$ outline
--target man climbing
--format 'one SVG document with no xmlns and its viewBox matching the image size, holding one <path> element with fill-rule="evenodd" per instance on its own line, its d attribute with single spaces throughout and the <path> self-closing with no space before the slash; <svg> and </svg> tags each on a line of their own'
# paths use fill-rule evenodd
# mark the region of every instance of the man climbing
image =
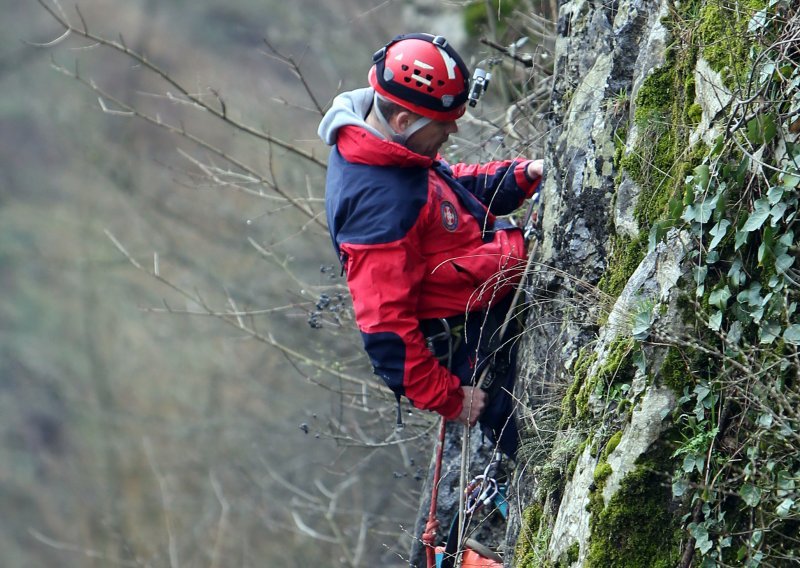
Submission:
<svg viewBox="0 0 800 568">
<path fill-rule="evenodd" d="M 518 442 L 511 395 L 515 369 L 515 343 L 508 333 L 501 341 L 497 334 L 526 261 L 522 231 L 495 216 L 511 213 L 536 192 L 542 175 L 542 160 L 507 160 L 475 165 L 445 163 L 438 150 L 458 128 L 455 121 L 464 114 L 470 90 L 469 72 L 462 59 L 443 37 L 426 34 L 405 34 L 394 39 L 374 54 L 368 79 L 371 86 L 338 95 L 319 126 L 319 135 L 331 148 L 326 185 L 326 211 L 333 244 L 346 273 L 358 326 L 375 371 L 399 397 L 404 395 L 418 408 L 431 410 L 470 427 L 479 421 L 485 434 L 507 454 L 514 456 Z M 485 390 L 472 386 L 486 365 L 491 365 Z"/>
</svg>

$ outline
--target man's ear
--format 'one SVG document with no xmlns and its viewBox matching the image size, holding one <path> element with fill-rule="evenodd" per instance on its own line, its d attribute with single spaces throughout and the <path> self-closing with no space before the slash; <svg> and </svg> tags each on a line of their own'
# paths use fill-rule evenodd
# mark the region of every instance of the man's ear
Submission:
<svg viewBox="0 0 800 568">
<path fill-rule="evenodd" d="M 389 121 L 391 126 L 395 132 L 402 134 L 411 124 L 415 122 L 418 117 L 419 116 L 407 110 L 403 110 L 396 113 Z"/>
</svg>

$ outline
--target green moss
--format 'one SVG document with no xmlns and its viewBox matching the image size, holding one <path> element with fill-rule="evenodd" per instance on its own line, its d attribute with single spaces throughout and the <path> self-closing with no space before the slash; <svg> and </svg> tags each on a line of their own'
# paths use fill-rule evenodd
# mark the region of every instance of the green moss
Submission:
<svg viewBox="0 0 800 568">
<path fill-rule="evenodd" d="M 610 454 L 614 451 L 620 442 L 623 434 L 622 431 L 618 431 L 608 440 L 601 456 L 602 459 L 607 459 Z"/>
<path fill-rule="evenodd" d="M 702 119 L 702 108 L 699 104 L 695 103 L 688 107 L 687 112 L 687 117 L 691 125 L 696 125 L 700 123 Z"/>
<path fill-rule="evenodd" d="M 588 377 L 589 370 L 597 358 L 597 354 L 590 345 L 580 350 L 573 366 L 573 380 L 563 398 L 561 408 L 562 408 L 559 426 L 562 429 L 589 415 L 587 405 L 589 392 L 585 388 Z"/>
<path fill-rule="evenodd" d="M 619 338 L 612 342 L 608 349 L 604 364 L 591 375 L 590 371 L 597 359 L 598 355 L 591 346 L 581 349 L 574 365 L 574 379 L 562 400 L 561 417 L 559 421 L 559 428 L 564 429 L 570 425 L 590 419 L 589 399 L 593 392 L 600 396 L 605 388 L 616 383 L 632 381 L 635 370 L 631 355 L 635 340 L 629 338 Z"/>
<path fill-rule="evenodd" d="M 535 568 L 543 566 L 550 534 L 544 521 L 544 511 L 537 502 L 525 509 L 522 516 L 522 525 L 514 552 L 514 561 L 513 565 L 522 568 Z"/>
<path fill-rule="evenodd" d="M 593 479 L 596 485 L 598 486 L 606 480 L 610 476 L 613 471 L 612 467 L 606 461 L 600 461 L 595 468 L 593 476 Z"/>
<path fill-rule="evenodd" d="M 677 394 L 681 395 L 685 387 L 694 384 L 695 380 L 691 373 L 687 361 L 691 359 L 686 359 L 676 347 L 670 347 L 661 366 L 658 375 L 658 379 L 661 384 L 668 387 Z"/>
<path fill-rule="evenodd" d="M 613 134 L 613 138 L 615 150 L 613 161 L 615 168 L 619 169 L 623 158 L 625 154 L 625 145 L 628 133 L 628 125 L 626 121 L 616 127 Z"/>
<path fill-rule="evenodd" d="M 633 239 L 625 235 L 614 235 L 611 239 L 611 251 L 609 255 L 609 265 L 598 283 L 599 288 L 610 295 L 616 297 L 621 293 L 628 280 L 637 268 L 646 254 L 647 242 L 645 236 Z"/>
<path fill-rule="evenodd" d="M 605 507 L 597 502 L 603 503 L 600 488 L 593 493 L 599 497 L 593 504 L 590 524 L 592 531 L 586 563 L 587 567 L 605 568 L 611 566 L 618 568 L 672 568 L 679 562 L 678 518 L 670 511 L 671 492 L 669 486 L 663 483 L 659 472 L 653 468 L 655 464 L 648 463 L 640 465 L 623 479 L 620 488 Z"/>
<path fill-rule="evenodd" d="M 745 81 L 750 68 L 750 60 L 749 53 L 751 45 L 748 24 L 754 12 L 765 7 L 766 3 L 761 0 L 745 0 L 734 3 L 713 0 L 704 4 L 700 11 L 697 33 L 702 47 L 702 55 L 713 69 L 721 73 L 726 83 L 730 86 Z"/>
<path fill-rule="evenodd" d="M 576 541 L 565 550 L 560 557 L 556 565 L 559 568 L 568 568 L 578 561 L 580 554 L 580 544 Z"/>
<path fill-rule="evenodd" d="M 637 93 L 634 120 L 638 129 L 638 138 L 640 142 L 635 150 L 621 157 L 619 164 L 637 184 L 641 191 L 633 214 L 645 234 L 652 225 L 669 217 L 671 201 L 681 196 L 686 172 L 693 166 L 694 156 L 688 150 L 688 133 L 702 115 L 702 110 L 695 106 L 695 87 L 694 70 L 698 49 L 692 42 L 690 34 L 679 34 L 671 47 L 667 51 L 664 65 L 650 73 Z M 681 8 L 684 16 L 696 9 L 696 2 L 687 1 Z M 675 28 L 675 21 L 664 21 L 668 27 Z M 690 25 L 685 22 L 677 27 Z"/>
<path fill-rule="evenodd" d="M 598 382 L 605 386 L 622 382 L 630 382 L 633 378 L 635 370 L 631 356 L 635 341 L 629 337 L 619 337 L 610 344 L 607 352 L 604 364 L 598 369 L 596 375 Z"/>
<path fill-rule="evenodd" d="M 579 558 L 580 550 L 579 543 L 575 542 L 568 548 L 566 552 L 567 556 L 567 561 L 570 565 L 576 562 Z"/>
</svg>

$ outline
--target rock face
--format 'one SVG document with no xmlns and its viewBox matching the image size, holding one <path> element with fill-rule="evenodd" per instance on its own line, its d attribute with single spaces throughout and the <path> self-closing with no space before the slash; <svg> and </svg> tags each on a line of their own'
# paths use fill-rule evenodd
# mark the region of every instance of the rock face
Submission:
<svg viewBox="0 0 800 568">
<path fill-rule="evenodd" d="M 674 230 L 646 255 L 624 266 L 618 253 L 622 242 L 646 243 L 648 229 L 636 212 L 642 192 L 639 183 L 619 167 L 621 156 L 638 151 L 646 132 L 637 126 L 635 101 L 649 74 L 665 64 L 665 50 L 671 36 L 662 21 L 668 13 L 668 2 L 657 0 L 632 0 L 608 3 L 573 0 L 560 5 L 549 146 L 544 187 L 543 235 L 531 288 L 529 324 L 518 394 L 525 408 L 520 419 L 530 439 L 545 440 L 538 446 L 533 442 L 529 461 L 518 470 L 518 511 L 533 510 L 525 519 L 513 518 L 507 538 L 517 546 L 516 560 L 507 559 L 508 566 L 602 566 L 603 553 L 593 541 L 593 530 L 600 530 L 602 515 L 626 514 L 615 496 L 630 490 L 642 462 L 656 453 L 664 430 L 668 427 L 677 394 L 657 379 L 666 353 L 654 347 L 638 348 L 631 337 L 645 338 L 656 324 L 662 332 L 680 325 L 676 317 L 676 286 L 686 271 L 687 236 Z M 678 560 L 679 552 L 668 539 L 654 545 L 661 555 Z M 614 271 L 620 271 L 621 291 L 602 291 Z M 651 531 L 653 527 L 629 526 L 625 531 Z M 668 490 L 661 508 L 670 509 Z M 544 433 L 548 428 L 558 433 L 548 436 Z"/>
<path fill-rule="evenodd" d="M 798 112 L 800 12 L 796 2 L 752 0 L 727 4 L 711 0 L 620 0 L 612 3 L 572 0 L 560 3 L 543 201 L 543 225 L 527 296 L 527 324 L 517 391 L 522 439 L 507 546 L 516 552 L 505 563 L 518 567 L 654 567 L 795 565 L 800 557 L 796 537 L 800 508 L 797 405 L 800 326 L 797 315 L 796 222 L 800 207 L 800 122 Z"/>
</svg>

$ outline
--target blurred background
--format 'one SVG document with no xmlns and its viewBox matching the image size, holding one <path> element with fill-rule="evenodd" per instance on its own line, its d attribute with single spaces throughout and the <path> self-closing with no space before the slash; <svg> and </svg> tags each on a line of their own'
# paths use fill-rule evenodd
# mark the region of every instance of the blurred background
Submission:
<svg viewBox="0 0 800 568">
<path fill-rule="evenodd" d="M 227 122 L 200 107 L 137 59 L 74 33 L 62 40 L 58 3 L 0 0 L 0 461 L 0 564 L 5 567 L 98 566 L 403 566 L 431 441 L 429 415 L 407 415 L 406 443 L 397 443 L 391 399 L 357 381 L 376 385 L 350 320 L 349 303 L 320 213 L 323 203 L 325 147 L 315 136 L 320 114 L 337 92 L 365 85 L 372 52 L 397 33 L 421 29 L 445 35 L 474 61 L 480 55 L 476 41 L 468 39 L 463 3 L 348 0 L 279 2 L 247 0 L 86 0 L 61 6 L 69 23 L 140 53 L 191 94 L 224 113 Z M 281 193 L 295 196 L 301 207 L 289 205 Z M 234 156 L 245 168 L 233 167 L 223 156 Z M 488 8 L 478 1 L 480 22 Z M 266 141 L 272 135 L 290 147 Z"/>
</svg>

